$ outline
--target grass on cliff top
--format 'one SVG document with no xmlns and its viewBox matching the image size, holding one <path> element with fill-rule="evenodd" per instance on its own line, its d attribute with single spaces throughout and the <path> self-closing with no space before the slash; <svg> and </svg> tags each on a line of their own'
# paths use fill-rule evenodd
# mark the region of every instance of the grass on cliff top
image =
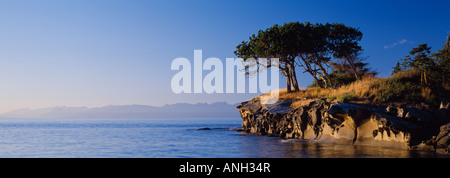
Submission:
<svg viewBox="0 0 450 178">
<path fill-rule="evenodd" d="M 324 89 L 316 87 L 309 87 L 293 93 L 287 93 L 287 89 L 279 89 L 279 99 L 294 99 L 299 100 L 292 103 L 291 108 L 296 108 L 307 105 L 311 102 L 321 98 L 326 98 L 328 102 L 337 101 L 359 104 L 380 105 L 385 105 L 389 104 L 398 106 L 405 105 L 409 105 L 411 106 L 415 104 L 423 105 L 427 107 L 438 106 L 441 100 L 448 100 L 450 88 L 447 83 L 437 87 L 423 86 L 420 82 L 420 72 L 416 70 L 408 70 L 410 71 L 401 72 L 389 78 L 382 78 L 366 77 L 350 84 L 333 89 L 328 88 Z"/>
</svg>

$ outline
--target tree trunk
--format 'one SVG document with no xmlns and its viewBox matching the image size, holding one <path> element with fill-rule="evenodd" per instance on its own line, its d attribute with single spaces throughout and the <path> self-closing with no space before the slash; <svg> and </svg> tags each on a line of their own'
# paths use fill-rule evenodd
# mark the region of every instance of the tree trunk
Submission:
<svg viewBox="0 0 450 178">
<path fill-rule="evenodd" d="M 427 78 L 426 75 L 426 71 L 424 71 L 424 77 L 425 85 L 428 86 Z"/>
<path fill-rule="evenodd" d="M 423 73 L 424 72 L 420 71 L 420 78 L 421 76 L 420 81 L 420 82 L 423 87 Z"/>
<path fill-rule="evenodd" d="M 318 73 L 314 71 L 313 73 L 313 70 L 311 68 L 310 63 L 308 63 L 306 59 L 301 56 L 302 62 L 303 60 L 304 65 L 300 65 L 304 68 L 304 70 L 307 72 L 315 79 L 320 88 L 324 88 L 322 84 L 321 84 L 317 78 L 316 73 Z"/>
<path fill-rule="evenodd" d="M 327 80 L 323 77 L 323 74 L 321 77 L 324 82 L 325 85 L 323 86 L 326 88 L 328 88 Z"/>
<path fill-rule="evenodd" d="M 323 83 L 320 83 L 318 79 L 314 74 L 313 77 L 316 81 L 316 82 L 320 88 L 326 88 L 321 84 Z"/>
<path fill-rule="evenodd" d="M 311 72 L 312 71 L 306 70 L 309 74 L 310 72 L 310 74 L 315 80 L 320 88 L 324 88 L 324 87 L 319 81 L 316 75 Z"/>
<path fill-rule="evenodd" d="M 291 88 L 291 84 L 292 78 L 290 73 L 290 69 L 289 66 L 286 67 L 287 71 L 286 70 L 287 76 L 286 75 L 287 84 L 287 93 L 291 93 L 292 92 Z"/>
<path fill-rule="evenodd" d="M 328 81 L 329 86 L 332 87 L 333 85 L 331 80 L 326 70 L 325 71 L 325 67 L 324 69 L 322 65 L 318 65 L 325 76 Z"/>
<path fill-rule="evenodd" d="M 356 80 L 359 80 L 360 78 L 360 77 L 357 72 L 354 66 L 354 64 L 350 58 L 349 57 L 345 57 L 345 58 L 349 64 L 355 76 Z"/>
<path fill-rule="evenodd" d="M 426 71 L 422 70 L 421 71 L 421 85 L 424 86 L 428 86 L 428 84 L 426 76 Z"/>
<path fill-rule="evenodd" d="M 295 64 L 290 64 L 290 69 L 292 81 L 292 86 L 294 87 L 294 91 L 296 92 L 300 90 L 296 76 L 295 68 Z"/>
</svg>

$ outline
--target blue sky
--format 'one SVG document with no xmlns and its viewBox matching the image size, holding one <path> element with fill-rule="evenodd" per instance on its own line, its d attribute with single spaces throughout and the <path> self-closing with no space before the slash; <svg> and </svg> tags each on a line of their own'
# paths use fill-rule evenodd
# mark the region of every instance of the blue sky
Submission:
<svg viewBox="0 0 450 178">
<path fill-rule="evenodd" d="M 388 77 L 397 60 L 407 55 L 410 50 L 420 44 L 426 42 L 436 50 L 441 48 L 450 29 L 449 1 L 280 1 L 234 0 L 214 1 L 210 0 L 194 1 L 173 0 L 169 1 L 153 0 L 0 0 L 0 112 L 21 108 L 38 108 L 56 106 L 85 106 L 92 107 L 110 105 L 124 105 L 133 104 L 160 105 L 177 103 L 220 102 L 236 103 L 255 96 L 255 94 L 173 94 L 170 87 L 171 78 L 178 72 L 170 70 L 171 61 L 179 56 L 193 60 L 193 50 L 203 49 L 203 58 L 216 57 L 222 59 L 233 57 L 236 45 L 261 29 L 291 21 L 308 21 L 313 23 L 338 22 L 350 26 L 360 28 L 364 35 L 361 44 L 371 68 L 379 72 L 381 77 Z M 311 77 L 298 71 L 299 84 L 304 88 L 312 82 Z M 282 78 L 281 87 L 285 86 Z"/>
</svg>

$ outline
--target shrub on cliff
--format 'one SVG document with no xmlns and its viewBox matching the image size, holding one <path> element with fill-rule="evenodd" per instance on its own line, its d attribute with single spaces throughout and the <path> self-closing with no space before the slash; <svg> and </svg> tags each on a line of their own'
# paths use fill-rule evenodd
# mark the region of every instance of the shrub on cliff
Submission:
<svg viewBox="0 0 450 178">
<path fill-rule="evenodd" d="M 431 53 L 431 48 L 425 43 L 420 45 L 409 52 L 409 55 L 399 61 L 393 69 L 394 76 L 385 80 L 373 86 L 376 87 L 381 87 L 380 91 L 377 96 L 377 101 L 382 102 L 394 101 L 413 102 L 423 102 L 428 104 L 437 105 L 442 101 L 449 101 L 450 85 L 450 67 L 450 50 L 449 43 L 450 35 L 449 35 L 443 49 L 436 52 L 438 53 Z"/>
<path fill-rule="evenodd" d="M 376 96 L 375 101 L 382 103 L 391 102 L 400 102 L 404 101 L 419 102 L 425 100 L 421 94 L 422 89 L 419 82 L 420 80 L 420 72 L 417 70 L 410 70 L 408 71 L 403 71 L 396 74 L 392 77 L 381 80 L 373 84 L 371 87 L 377 89 L 377 93 Z"/>
<path fill-rule="evenodd" d="M 423 85 L 423 74 L 421 70 L 415 69 L 409 69 L 411 70 L 399 72 L 390 78 L 383 79 L 376 82 L 370 87 L 376 91 L 377 91 L 376 97 L 373 100 L 379 103 L 388 103 L 393 102 L 411 104 L 409 105 L 418 104 L 425 104 L 433 106 L 439 106 L 439 103 L 444 100 L 448 100 L 448 96 L 449 90 L 442 85 Z"/>
</svg>

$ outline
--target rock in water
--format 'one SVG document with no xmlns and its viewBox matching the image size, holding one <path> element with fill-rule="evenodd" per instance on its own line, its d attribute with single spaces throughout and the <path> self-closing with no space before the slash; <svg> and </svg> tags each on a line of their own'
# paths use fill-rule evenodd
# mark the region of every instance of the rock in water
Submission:
<svg viewBox="0 0 450 178">
<path fill-rule="evenodd" d="M 210 128 L 205 127 L 205 128 L 194 129 L 197 130 L 213 130 Z"/>
</svg>

